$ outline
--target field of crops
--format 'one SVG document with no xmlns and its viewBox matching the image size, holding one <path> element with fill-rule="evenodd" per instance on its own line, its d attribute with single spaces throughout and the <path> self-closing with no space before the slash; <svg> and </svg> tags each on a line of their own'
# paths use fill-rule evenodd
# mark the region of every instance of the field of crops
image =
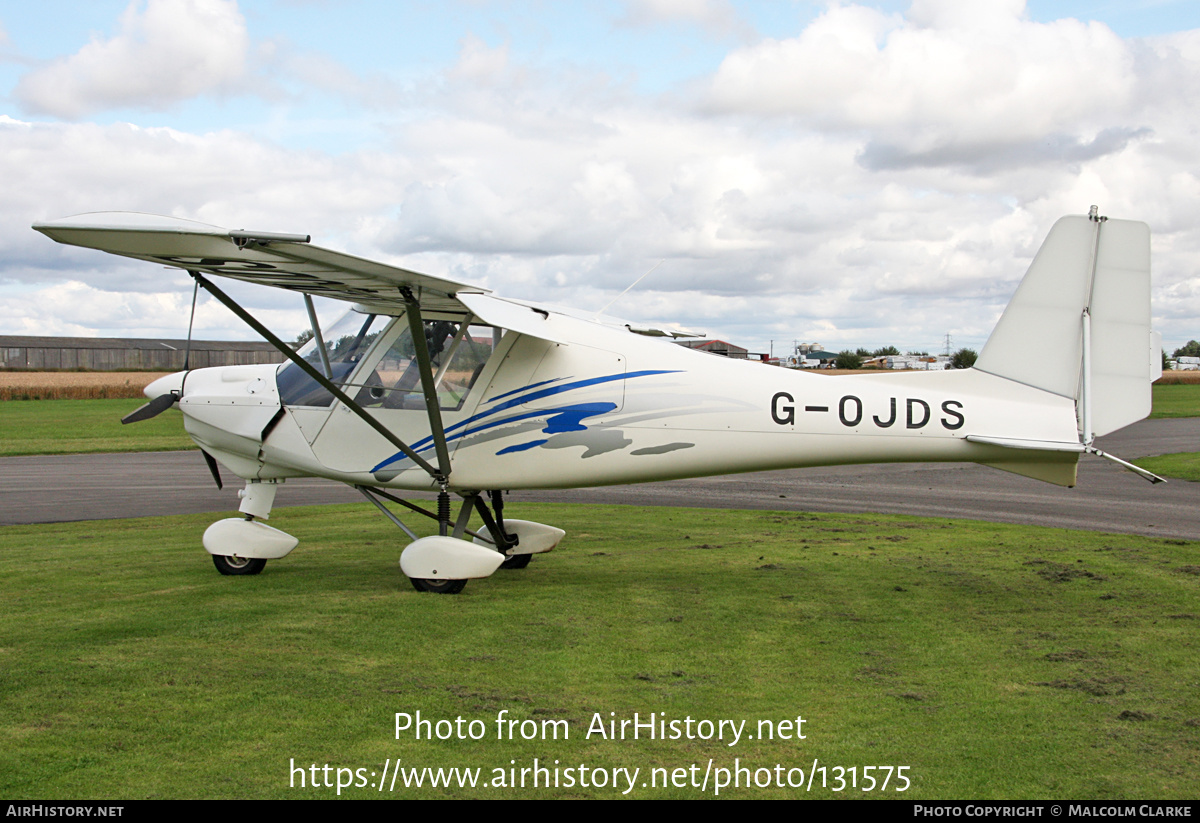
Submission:
<svg viewBox="0 0 1200 823">
<path fill-rule="evenodd" d="M 1191 384 L 1200 384 L 1200 371 L 1169 371 L 1164 373 L 1161 379 L 1156 381 L 1156 385 Z"/>
<path fill-rule="evenodd" d="M 0 371 L 0 400 L 93 399 L 142 398 L 144 386 L 166 373 L 160 372 L 84 372 L 66 371 L 52 372 Z"/>
</svg>

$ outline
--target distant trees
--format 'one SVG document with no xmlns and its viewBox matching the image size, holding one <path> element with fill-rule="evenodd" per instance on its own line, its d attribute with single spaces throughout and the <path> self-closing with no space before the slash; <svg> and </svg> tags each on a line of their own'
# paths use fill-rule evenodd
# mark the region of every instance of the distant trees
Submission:
<svg viewBox="0 0 1200 823">
<path fill-rule="evenodd" d="M 901 356 L 901 352 L 897 347 L 889 345 L 878 348 L 873 351 L 860 347 L 855 350 L 846 350 L 839 352 L 835 361 L 834 367 L 838 369 L 858 369 L 863 368 L 864 362 L 869 358 Z M 961 348 L 951 356 L 949 367 L 956 369 L 964 369 L 972 367 L 976 362 L 978 354 L 974 349 L 966 348 Z M 930 355 L 925 351 L 908 351 L 905 356 L 926 358 Z M 1200 344 L 1196 344 L 1199 351 Z"/>
<path fill-rule="evenodd" d="M 862 366 L 862 356 L 860 352 L 865 351 L 860 349 L 858 353 L 848 350 L 843 351 L 838 354 L 835 363 L 835 368 L 840 369 L 860 369 Z"/>
<path fill-rule="evenodd" d="M 976 362 L 978 355 L 975 350 L 968 348 L 961 348 L 952 355 L 950 362 L 953 369 L 964 369 L 972 367 Z"/>
<path fill-rule="evenodd" d="M 314 337 L 313 331 L 310 329 L 306 329 L 298 334 L 293 344 L 296 349 L 302 346 Z"/>
<path fill-rule="evenodd" d="M 1176 349 L 1173 354 L 1174 357 L 1185 356 L 1200 356 L 1200 342 L 1195 340 L 1191 340 L 1184 346 Z"/>
</svg>

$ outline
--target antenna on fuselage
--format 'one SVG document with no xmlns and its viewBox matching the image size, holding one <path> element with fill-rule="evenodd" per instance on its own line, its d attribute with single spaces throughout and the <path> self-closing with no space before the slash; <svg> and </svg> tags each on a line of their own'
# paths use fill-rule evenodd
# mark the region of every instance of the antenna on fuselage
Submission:
<svg viewBox="0 0 1200 823">
<path fill-rule="evenodd" d="M 661 265 L 665 262 L 666 258 L 663 258 L 640 277 L 632 283 L 612 300 L 596 313 L 596 317 L 602 315 L 607 309 L 644 279 Z"/>
</svg>

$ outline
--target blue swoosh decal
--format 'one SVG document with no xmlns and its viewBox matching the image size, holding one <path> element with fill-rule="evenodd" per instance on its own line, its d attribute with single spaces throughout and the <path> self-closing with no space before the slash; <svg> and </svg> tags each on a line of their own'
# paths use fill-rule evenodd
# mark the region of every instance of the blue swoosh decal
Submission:
<svg viewBox="0 0 1200 823">
<path fill-rule="evenodd" d="M 643 370 L 638 372 L 620 373 L 577 381 L 535 391 L 506 401 L 485 412 L 478 413 L 445 429 L 446 441 L 450 443 L 474 433 L 510 423 L 539 416 L 548 416 L 546 433 L 554 433 L 558 431 L 577 431 L 587 429 L 580 421 L 583 417 L 592 416 L 617 408 L 616 403 L 592 403 L 537 410 L 515 415 L 473 426 L 484 419 L 529 402 L 573 390 L 611 382 L 662 374 L 677 373 L 683 370 Z M 368 471 L 376 472 L 394 463 L 407 459 L 403 452 L 397 452 Z M 419 453 L 433 448 L 433 438 L 429 436 L 413 443 L 412 450 Z M 543 381 L 507 393 L 503 396 L 524 392 L 566 378 L 558 378 L 553 380 Z M 572 428 L 549 430 L 560 422 Z"/>
<path fill-rule="evenodd" d="M 501 455 L 523 451 L 542 445 L 548 442 L 547 438 L 504 448 L 497 452 L 497 455 Z"/>
<path fill-rule="evenodd" d="M 488 404 L 495 402 L 500 399 L 512 395 L 537 387 L 567 379 L 570 378 L 556 378 L 549 380 L 543 381 L 524 387 L 516 389 L 510 391 L 492 398 L 491 400 L 485 401 Z"/>
</svg>

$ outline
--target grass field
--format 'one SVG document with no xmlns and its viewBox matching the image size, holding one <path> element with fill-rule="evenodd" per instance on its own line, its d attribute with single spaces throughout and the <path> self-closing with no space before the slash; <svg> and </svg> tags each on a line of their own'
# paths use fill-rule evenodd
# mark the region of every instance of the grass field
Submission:
<svg viewBox="0 0 1200 823">
<path fill-rule="evenodd" d="M 640 769 L 629 797 L 711 797 L 720 769 L 749 768 L 759 781 L 818 766 L 812 789 L 725 788 L 727 797 L 1077 798 L 1194 798 L 1200 757 L 1200 543 L 902 517 L 513 504 L 510 514 L 566 527 L 564 544 L 523 571 L 500 572 L 452 597 L 415 593 L 395 566 L 402 542 L 396 529 L 365 505 L 283 510 L 270 522 L 302 538 L 296 553 L 252 578 L 221 578 L 199 546 L 199 534 L 215 515 L 0 528 L 0 794 L 8 798 L 333 798 L 335 788 L 300 788 L 291 766 L 329 765 L 364 783 L 398 757 L 403 768 L 480 768 L 477 788 L 343 788 L 348 797 L 619 797 L 626 786 L 581 787 L 521 788 L 496 788 L 496 771 L 543 766 Z M 594 722 L 633 718 L 748 721 L 741 740 L 668 739 L 608 740 L 586 734 Z M 396 737 L 394 714 L 419 712 L 426 720 L 479 720 L 483 739 L 416 740 L 409 730 Z M 497 740 L 496 716 L 505 711 L 531 731 L 564 719 L 569 740 Z M 887 790 L 863 791 L 865 766 L 908 766 L 909 790 L 900 794 L 894 772 Z M 805 740 L 759 740 L 759 723 L 800 717 Z M 834 793 L 839 768 L 855 768 L 857 787 Z M 707 788 L 661 786 L 666 776 L 701 782 L 712 760 Z"/>
<path fill-rule="evenodd" d="M 1176 383 L 1174 384 L 1157 384 L 1152 387 L 1153 393 L 1153 410 L 1150 418 L 1175 418 L 1200 416 L 1200 383 Z"/>
<path fill-rule="evenodd" d="M 1138 459 L 1134 462 L 1139 466 L 1164 477 L 1189 481 L 1200 481 L 1200 453 L 1178 453 Z"/>
<path fill-rule="evenodd" d="M 0 402 L 0 456 L 39 454 L 158 451 L 196 448 L 183 429 L 182 417 L 177 409 L 170 409 L 154 418 L 129 425 L 120 424 L 121 418 L 147 401 L 143 399 L 41 400 Z"/>
</svg>

